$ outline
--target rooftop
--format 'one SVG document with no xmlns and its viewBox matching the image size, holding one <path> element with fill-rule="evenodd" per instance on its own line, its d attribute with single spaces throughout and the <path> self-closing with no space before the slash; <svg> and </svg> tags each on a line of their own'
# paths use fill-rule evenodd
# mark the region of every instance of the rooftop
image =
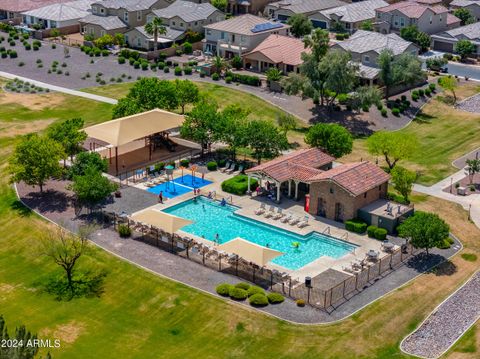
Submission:
<svg viewBox="0 0 480 359">
<path fill-rule="evenodd" d="M 328 18 L 332 15 L 335 15 L 341 18 L 341 21 L 353 23 L 366 20 L 375 18 L 375 10 L 379 8 L 384 7 L 388 5 L 388 3 L 382 0 L 367 0 L 364 1 L 353 3 L 338 7 L 320 11 L 321 14 Z"/>
<path fill-rule="evenodd" d="M 292 65 L 299 65 L 303 62 L 300 55 L 304 52 L 310 52 L 310 50 L 305 48 L 303 41 L 299 39 L 291 37 L 275 34 L 271 34 L 247 55 L 259 52 L 268 58 L 274 63 L 282 63 Z"/>
<path fill-rule="evenodd" d="M 465 7 L 471 5 L 480 5 L 480 4 L 478 1 L 472 0 L 453 0 L 450 4 L 450 6 L 461 7 Z"/>
<path fill-rule="evenodd" d="M 384 199 L 380 199 L 362 208 L 363 211 L 380 216 L 381 217 L 395 219 L 401 216 L 412 209 L 408 206 L 393 202 Z"/>
<path fill-rule="evenodd" d="M 100 26 L 104 29 L 107 30 L 111 30 L 123 28 L 127 27 L 127 25 L 121 21 L 119 17 L 115 16 L 99 16 L 91 14 L 79 20 L 81 23 L 85 23 L 94 24 Z"/>
<path fill-rule="evenodd" d="M 181 37 L 185 32 L 185 31 L 173 29 L 169 26 L 165 26 L 166 30 L 166 34 L 163 34 L 158 36 L 158 40 L 160 43 L 163 42 L 167 42 L 174 41 Z M 148 39 L 153 41 L 153 35 L 148 34 L 145 30 L 145 26 L 139 26 L 135 28 L 135 29 L 145 36 Z M 166 41 L 162 41 L 162 39 L 168 40 Z"/>
<path fill-rule="evenodd" d="M 72 0 L 0 0 L 0 9 L 3 10 L 13 12 L 22 12 L 31 10 L 39 8 L 47 5 L 66 2 L 70 2 Z"/>
<path fill-rule="evenodd" d="M 419 18 L 427 11 L 431 11 L 437 14 L 446 13 L 449 11 L 444 6 L 436 5 L 432 6 L 421 4 L 411 1 L 403 1 L 401 2 L 395 3 L 388 6 L 377 9 L 377 11 L 383 13 L 390 12 L 396 10 L 400 12 L 410 18 Z"/>
<path fill-rule="evenodd" d="M 468 39 L 474 41 L 480 41 L 480 21 L 472 24 L 460 27 L 447 31 L 431 36 L 436 37 L 455 39 Z"/>
<path fill-rule="evenodd" d="M 347 40 L 339 42 L 335 45 L 340 47 L 346 51 L 358 53 L 363 53 L 371 51 L 378 53 L 385 49 L 390 49 L 394 55 L 402 54 L 412 43 L 403 39 L 399 36 L 393 33 L 387 35 L 375 32 L 360 30 L 358 30 Z"/>
<path fill-rule="evenodd" d="M 102 6 L 106 8 L 117 9 L 123 8 L 129 11 L 134 11 L 147 10 L 159 0 L 101 0 L 94 3 Z"/>
<path fill-rule="evenodd" d="M 31 16 L 47 20 L 60 21 L 64 21 L 78 19 L 86 16 L 90 14 L 91 4 L 98 0 L 78 0 L 65 3 L 59 3 L 47 5 L 39 8 L 28 11 L 21 13 L 24 15 Z"/>
<path fill-rule="evenodd" d="M 166 8 L 153 10 L 153 12 L 157 17 L 170 19 L 177 16 L 186 22 L 200 21 L 206 19 L 216 11 L 219 11 L 214 6 L 207 2 L 198 4 L 190 1 L 178 0 Z"/>
<path fill-rule="evenodd" d="M 291 26 L 283 24 L 269 21 L 267 19 L 249 14 L 245 14 L 237 17 L 235 17 L 222 21 L 204 26 L 204 28 L 234 33 L 244 35 L 253 35 L 257 33 L 263 32 L 267 32 L 275 30 L 288 28 Z"/>
<path fill-rule="evenodd" d="M 302 13 L 309 13 L 323 10 L 344 5 L 347 3 L 339 0 L 283 0 L 269 4 L 269 5 L 278 9 L 287 9 L 297 14 Z"/>
</svg>

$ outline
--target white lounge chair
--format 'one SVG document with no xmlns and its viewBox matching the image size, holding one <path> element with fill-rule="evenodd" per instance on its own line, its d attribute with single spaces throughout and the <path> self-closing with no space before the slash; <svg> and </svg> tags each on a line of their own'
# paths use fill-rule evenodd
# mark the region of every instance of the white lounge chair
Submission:
<svg viewBox="0 0 480 359">
<path fill-rule="evenodd" d="M 261 214 L 265 213 L 266 208 L 265 207 L 265 203 L 262 203 L 258 209 L 256 209 L 254 213 L 257 215 L 261 215 Z"/>
<path fill-rule="evenodd" d="M 273 217 L 274 220 L 277 220 L 283 217 L 284 216 L 283 211 L 283 209 L 282 208 L 278 208 L 277 211 L 277 212 Z"/>
<path fill-rule="evenodd" d="M 238 169 L 235 171 L 231 172 L 231 174 L 236 174 L 234 175 L 242 173 L 244 169 L 244 165 L 239 165 Z"/>
<path fill-rule="evenodd" d="M 269 209 L 266 214 L 265 212 L 264 218 L 268 218 L 272 217 L 275 213 L 275 208 L 272 204 L 269 208 Z"/>
<path fill-rule="evenodd" d="M 236 173 L 235 172 L 236 165 L 233 161 L 232 164 L 230 168 L 225 171 L 225 173 L 230 174 Z"/>
<path fill-rule="evenodd" d="M 284 223 L 288 223 L 293 217 L 293 216 L 290 212 L 288 215 L 280 219 L 281 222 Z"/>
<path fill-rule="evenodd" d="M 222 171 L 220 172 L 226 172 L 226 171 L 231 169 L 233 162 L 227 161 L 227 162 L 224 168 L 220 170 Z"/>
<path fill-rule="evenodd" d="M 307 216 L 305 216 L 304 219 L 299 222 L 297 226 L 300 228 L 302 228 L 308 226 L 309 217 Z"/>
<path fill-rule="evenodd" d="M 298 217 L 294 217 L 287 222 L 291 225 L 297 225 L 295 224 L 299 223 L 300 219 Z"/>
</svg>

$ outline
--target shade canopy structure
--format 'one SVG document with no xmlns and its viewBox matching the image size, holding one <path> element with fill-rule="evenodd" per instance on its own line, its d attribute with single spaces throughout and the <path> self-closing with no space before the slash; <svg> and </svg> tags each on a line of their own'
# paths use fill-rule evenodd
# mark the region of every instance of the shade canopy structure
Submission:
<svg viewBox="0 0 480 359">
<path fill-rule="evenodd" d="M 149 111 L 117 119 L 88 127 L 84 129 L 88 136 L 105 142 L 113 146 L 117 147 L 141 138 L 153 135 L 153 134 L 169 130 L 181 126 L 184 121 L 184 116 L 158 109 Z"/>
<path fill-rule="evenodd" d="M 181 228 L 189 224 L 193 223 L 192 221 L 163 212 L 153 209 L 147 209 L 133 214 L 131 218 L 136 221 L 161 229 L 164 231 L 172 234 Z"/>
<path fill-rule="evenodd" d="M 232 253 L 237 255 L 248 261 L 252 262 L 262 267 L 275 258 L 285 253 L 253 243 L 239 237 L 220 245 L 218 248 L 226 252 Z"/>
</svg>

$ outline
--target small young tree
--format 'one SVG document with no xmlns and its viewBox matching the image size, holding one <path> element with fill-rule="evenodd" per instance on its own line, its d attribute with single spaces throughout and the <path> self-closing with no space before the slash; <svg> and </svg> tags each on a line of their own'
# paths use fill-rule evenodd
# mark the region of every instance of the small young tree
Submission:
<svg viewBox="0 0 480 359">
<path fill-rule="evenodd" d="M 394 185 L 395 190 L 397 190 L 404 198 L 405 202 L 409 203 L 409 196 L 412 190 L 414 182 L 417 176 L 415 172 L 407 170 L 406 168 L 400 166 L 396 166 L 391 170 L 392 181 Z"/>
<path fill-rule="evenodd" d="M 308 17 L 303 14 L 299 13 L 293 15 L 288 19 L 287 24 L 291 26 L 290 30 L 293 35 L 298 38 L 302 37 L 311 33 L 313 29 L 313 27 L 312 23 Z"/>
<path fill-rule="evenodd" d="M 231 66 L 236 69 L 238 70 L 242 68 L 243 64 L 243 60 L 242 59 L 239 55 L 235 55 L 232 59 L 231 62 Z"/>
<path fill-rule="evenodd" d="M 394 85 L 395 81 L 393 69 L 393 52 L 389 49 L 385 49 L 380 52 L 378 59 L 378 65 L 380 69 L 379 76 L 382 82 L 385 87 L 385 96 L 388 101 L 389 98 L 389 91 L 390 87 Z"/>
<path fill-rule="evenodd" d="M 187 80 L 180 80 L 176 79 L 175 82 L 176 90 L 176 94 L 179 104 L 181 108 L 181 114 L 185 114 L 185 106 L 189 104 L 193 104 L 197 102 L 199 98 L 199 90 L 197 85 L 191 81 Z"/>
<path fill-rule="evenodd" d="M 52 29 L 50 32 L 50 36 L 56 41 L 57 41 L 59 36 L 61 35 L 59 30 L 57 29 Z"/>
<path fill-rule="evenodd" d="M 420 211 L 416 211 L 414 215 L 406 219 L 402 224 L 397 227 L 397 231 L 401 237 L 409 239 L 413 246 L 417 248 L 424 248 L 428 256 L 429 253 L 429 249 L 440 246 L 449 235 L 450 228 L 446 222 L 440 218 L 437 214 L 424 212 Z"/>
<path fill-rule="evenodd" d="M 455 45 L 455 49 L 454 47 L 455 52 L 459 54 L 463 60 L 467 58 L 468 56 L 473 54 L 476 50 L 476 46 L 470 41 L 466 39 L 461 39 L 463 40 L 459 40 Z"/>
<path fill-rule="evenodd" d="M 370 136 L 367 140 L 368 151 L 373 155 L 384 156 L 386 162 L 390 170 L 394 168 L 398 161 L 405 159 L 407 159 L 413 155 L 419 146 L 417 138 L 413 135 L 407 135 L 397 132 L 379 131 Z"/>
<path fill-rule="evenodd" d="M 72 178 L 75 176 L 81 176 L 85 175 L 87 167 L 93 168 L 100 172 L 106 172 L 108 168 L 107 160 L 101 157 L 99 153 L 95 152 L 80 152 L 75 158 L 72 163 L 72 165 L 69 170 L 69 177 Z"/>
<path fill-rule="evenodd" d="M 193 47 L 191 43 L 187 41 L 185 41 L 182 46 L 183 48 L 183 52 L 186 54 L 192 54 L 193 51 Z"/>
<path fill-rule="evenodd" d="M 74 155 L 78 153 L 81 149 L 81 145 L 88 137 L 85 131 L 82 130 L 84 125 L 84 121 L 80 118 L 74 118 L 61 122 L 55 123 L 48 128 L 47 133 L 48 137 L 49 137 L 62 145 L 65 153 L 72 160 Z"/>
<path fill-rule="evenodd" d="M 466 8 L 457 8 L 459 9 L 455 9 L 453 13 L 454 15 L 455 16 L 461 20 L 461 26 L 462 26 L 474 23 L 475 22 L 475 18 L 470 11 Z"/>
<path fill-rule="evenodd" d="M 227 8 L 228 2 L 228 0 L 211 0 L 211 3 L 214 7 L 223 12 L 225 12 Z"/>
<path fill-rule="evenodd" d="M 480 173 L 480 159 L 467 159 L 466 161 L 467 167 L 466 165 L 466 170 L 468 174 L 470 183 L 471 184 L 473 183 L 473 179 L 476 173 Z"/>
<path fill-rule="evenodd" d="M 125 44 L 125 38 L 124 34 L 120 33 L 115 33 L 114 36 L 114 44 L 118 45 L 119 46 L 124 46 Z"/>
<path fill-rule="evenodd" d="M 70 189 L 74 192 L 79 203 L 80 204 L 92 209 L 100 202 L 104 200 L 118 189 L 118 184 L 110 182 L 108 178 L 104 177 L 100 171 L 93 167 L 86 167 L 84 175 L 73 177 L 73 182 L 70 186 Z"/>
<path fill-rule="evenodd" d="M 457 99 L 455 90 L 458 84 L 456 78 L 450 75 L 446 76 L 444 76 L 438 79 L 438 83 L 441 88 L 452 93 L 454 100 L 454 105 L 457 101 Z"/>
<path fill-rule="evenodd" d="M 251 120 L 247 126 L 247 131 L 248 145 L 253 151 L 253 156 L 259 165 L 262 158 L 273 158 L 279 155 L 282 150 L 286 150 L 288 147 L 288 142 L 286 136 L 281 132 L 278 129 L 272 122 L 265 120 Z"/>
<path fill-rule="evenodd" d="M 374 29 L 373 22 L 370 20 L 364 20 L 360 25 L 360 29 L 366 31 L 374 31 Z"/>
<path fill-rule="evenodd" d="M 226 61 L 223 57 L 219 56 L 215 56 L 212 60 L 212 64 L 217 74 L 221 75 L 222 72 L 228 68 L 227 62 Z"/>
<path fill-rule="evenodd" d="M 322 149 L 332 156 L 338 158 L 351 152 L 353 145 L 353 138 L 349 131 L 342 126 L 335 124 L 328 124 L 320 123 L 310 127 L 310 128 L 305 136 L 305 142 L 312 147 L 317 147 Z"/>
<path fill-rule="evenodd" d="M 11 175 L 11 181 L 16 182 L 22 181 L 31 186 L 39 185 L 40 192 L 43 192 L 43 186 L 48 179 L 55 176 L 61 176 L 62 170 L 59 161 L 64 158 L 65 154 L 61 145 L 52 139 L 45 136 L 39 136 L 36 134 L 31 134 L 26 136 L 18 143 L 10 160 L 9 165 L 9 171 Z"/>
<path fill-rule="evenodd" d="M 382 91 L 376 86 L 372 86 L 366 85 L 357 88 L 354 93 L 350 97 L 350 104 L 353 110 L 357 110 L 366 107 L 370 108 L 373 104 L 377 105 L 382 103 L 381 102 L 383 95 Z"/>
<path fill-rule="evenodd" d="M 280 127 L 287 137 L 288 131 L 294 130 L 296 127 L 296 122 L 297 122 L 294 116 L 290 114 L 286 114 L 282 113 L 277 119 L 278 126 Z"/>
<path fill-rule="evenodd" d="M 167 33 L 167 29 L 163 23 L 162 19 L 158 17 L 155 17 L 149 22 L 144 26 L 145 32 L 150 35 L 153 35 L 154 39 L 154 47 L 158 52 L 158 39 L 159 35 L 164 35 Z"/>
<path fill-rule="evenodd" d="M 106 46 L 113 45 L 115 42 L 115 38 L 112 36 L 108 34 L 106 34 L 94 40 L 94 43 L 97 47 L 102 49 L 106 47 Z"/>
<path fill-rule="evenodd" d="M 431 42 L 431 36 L 424 32 L 419 32 L 416 38 L 416 39 L 415 43 L 420 46 L 422 52 L 424 52 L 428 50 L 430 46 Z"/>
</svg>

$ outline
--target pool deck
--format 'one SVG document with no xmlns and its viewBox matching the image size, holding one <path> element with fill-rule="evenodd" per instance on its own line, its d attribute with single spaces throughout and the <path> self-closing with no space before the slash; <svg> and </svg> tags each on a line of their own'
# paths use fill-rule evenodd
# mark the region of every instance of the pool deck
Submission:
<svg viewBox="0 0 480 359">
<path fill-rule="evenodd" d="M 366 235 L 360 235 L 346 231 L 343 224 L 317 216 L 313 216 L 305 212 L 302 201 L 295 201 L 284 197 L 279 205 L 264 197 L 248 196 L 249 195 L 239 196 L 221 191 L 221 182 L 233 176 L 217 171 L 206 173 L 205 179 L 214 182 L 201 188 L 201 194 L 206 195 L 210 192 L 216 191 L 216 199 L 228 198 L 228 203 L 240 207 L 235 213 L 282 229 L 291 231 L 301 235 L 306 235 L 313 231 L 323 233 L 329 229 L 329 235 L 333 237 L 358 246 L 355 251 L 337 259 L 323 256 L 296 270 L 292 270 L 270 263 L 267 267 L 286 273 L 302 282 L 306 276 L 314 277 L 322 272 L 331 268 L 350 274 L 342 269 L 351 266 L 352 261 L 363 260 L 369 250 L 379 251 L 380 258 L 388 254 L 381 250 L 381 241 L 370 238 Z M 271 204 L 276 208 L 282 208 L 285 214 L 290 213 L 297 217 L 304 218 L 306 214 L 310 218 L 308 226 L 301 228 L 269 218 L 254 213 L 261 203 L 265 203 L 267 210 Z M 160 210 L 170 207 L 194 197 L 193 191 L 170 199 L 165 200 L 163 204 L 158 203 L 150 207 Z M 191 237 L 212 247 L 213 242 L 180 230 L 179 234 Z M 139 183 L 134 186 L 143 189 L 149 189 L 143 183 Z M 177 169 L 174 173 L 174 178 L 180 177 L 181 172 Z"/>
</svg>

